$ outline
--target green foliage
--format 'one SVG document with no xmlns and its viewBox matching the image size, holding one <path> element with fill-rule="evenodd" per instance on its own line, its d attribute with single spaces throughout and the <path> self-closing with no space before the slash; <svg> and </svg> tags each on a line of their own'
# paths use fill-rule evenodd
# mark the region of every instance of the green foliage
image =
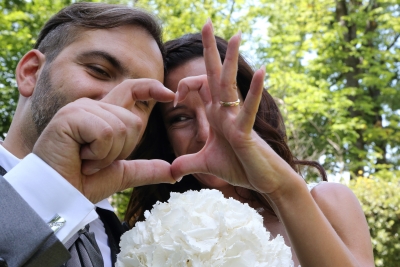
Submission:
<svg viewBox="0 0 400 267">
<path fill-rule="evenodd" d="M 399 83 L 400 67 L 399 39 L 400 21 L 395 0 L 337 2 L 330 0 L 284 0 L 280 1 L 260 0 L 255 6 L 247 1 L 217 0 L 198 1 L 178 0 L 171 1 L 155 0 L 145 1 L 109 0 L 106 2 L 133 5 L 150 9 L 159 16 L 164 25 L 164 38 L 168 40 L 189 32 L 198 32 L 208 17 L 214 21 L 215 33 L 227 39 L 240 29 L 247 47 L 259 48 L 246 53 L 257 56 L 257 62 L 266 64 L 270 90 L 277 100 L 285 116 L 290 144 L 295 155 L 300 159 L 317 160 L 323 156 L 325 169 L 333 173 L 351 171 L 354 176 L 360 169 L 371 174 L 381 170 L 395 170 L 399 168 L 399 150 L 395 148 L 400 145 L 400 87 Z M 49 17 L 63 6 L 70 4 L 72 0 L 44 1 L 21 1 L 0 1 L 0 44 L 3 48 L 0 52 L 0 136 L 7 132 L 18 98 L 14 73 L 18 61 L 32 46 L 40 28 Z"/>
<path fill-rule="evenodd" d="M 215 33 L 224 38 L 228 39 L 240 29 L 245 33 L 250 33 L 252 23 L 257 16 L 255 10 L 259 10 L 243 0 L 211 0 L 202 1 L 180 0 L 173 0 L 169 1 L 161 0 L 151 0 L 142 2 L 138 1 L 136 5 L 152 11 L 160 18 L 164 26 L 164 39 L 168 40 L 176 38 L 188 33 L 200 32 L 202 27 L 208 18 L 212 19 L 214 25 Z"/>
<path fill-rule="evenodd" d="M 317 159 L 323 154 L 326 168 L 333 173 L 349 171 L 354 175 L 360 170 L 370 173 L 374 173 L 380 170 L 399 170 L 399 150 L 393 148 L 399 147 L 400 137 L 400 115 L 399 111 L 400 91 L 399 79 L 400 67 L 400 44 L 399 37 L 400 19 L 397 0 L 362 1 L 302 0 L 291 0 L 273 1 L 265 0 L 265 14 L 268 18 L 269 24 L 264 35 L 260 37 L 258 53 L 260 61 L 267 62 L 268 83 L 271 88 L 271 93 L 279 99 L 286 118 L 290 140 L 295 154 L 300 158 Z M 307 147 L 301 146 L 299 151 L 295 145 L 308 143 Z"/>
<path fill-rule="evenodd" d="M 376 266 L 395 267 L 400 266 L 400 196 L 398 192 L 400 191 L 400 172 L 395 173 L 386 171 L 382 171 L 376 176 L 368 178 L 360 177 L 350 182 L 350 187 L 359 199 L 365 214 L 370 230 L 374 252 Z"/>
<path fill-rule="evenodd" d="M 57 11 L 66 5 L 70 4 L 71 0 L 62 0 L 52 1 L 48 0 L 28 1 L 18 1 L 0 1 L 0 48 L 0 84 L 0 138 L 7 132 L 13 116 L 19 94 L 17 88 L 15 77 L 15 70 L 19 60 L 23 55 L 33 47 L 37 35 L 44 22 Z"/>
<path fill-rule="evenodd" d="M 122 220 L 123 220 L 126 212 L 126 208 L 127 208 L 132 190 L 135 190 L 133 189 L 127 189 L 127 190 L 114 194 L 111 199 L 111 204 L 115 209 L 115 211 L 118 217 Z"/>
</svg>

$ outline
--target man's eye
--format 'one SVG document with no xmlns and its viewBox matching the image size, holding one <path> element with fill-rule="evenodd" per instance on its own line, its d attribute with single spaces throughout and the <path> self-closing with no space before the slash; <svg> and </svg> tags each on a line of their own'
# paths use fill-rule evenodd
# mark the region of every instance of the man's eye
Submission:
<svg viewBox="0 0 400 267">
<path fill-rule="evenodd" d="M 108 72 L 101 68 L 96 66 L 90 65 L 89 64 L 88 68 L 97 75 L 104 77 L 109 78 L 111 77 Z"/>
</svg>

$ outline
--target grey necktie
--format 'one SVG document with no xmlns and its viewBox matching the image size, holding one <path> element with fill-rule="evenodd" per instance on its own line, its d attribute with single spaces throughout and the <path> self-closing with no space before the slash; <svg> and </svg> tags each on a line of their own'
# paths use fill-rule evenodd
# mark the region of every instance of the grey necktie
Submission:
<svg viewBox="0 0 400 267">
<path fill-rule="evenodd" d="M 104 265 L 102 256 L 99 248 L 96 242 L 94 234 L 95 233 L 89 232 L 89 225 L 85 225 L 87 226 L 74 235 L 66 242 L 65 246 L 69 251 L 71 255 L 71 259 L 63 265 L 66 267 L 80 267 L 78 266 L 87 267 L 103 267 Z"/>
</svg>

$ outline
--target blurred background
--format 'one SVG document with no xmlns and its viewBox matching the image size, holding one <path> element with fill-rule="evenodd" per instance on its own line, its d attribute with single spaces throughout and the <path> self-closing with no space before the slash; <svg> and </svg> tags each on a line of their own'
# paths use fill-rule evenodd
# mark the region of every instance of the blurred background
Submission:
<svg viewBox="0 0 400 267">
<path fill-rule="evenodd" d="M 242 31 L 242 52 L 255 69 L 265 64 L 267 75 L 265 84 L 284 114 L 290 148 L 298 159 L 319 161 L 328 172 L 330 181 L 343 183 L 349 186 L 359 198 L 369 224 L 373 243 L 376 266 L 400 267 L 400 150 L 400 4 L 399 0 L 223 0 L 178 0 L 126 1 L 102 1 L 103 2 L 142 7 L 156 14 L 163 23 L 165 41 L 178 37 L 186 33 L 198 32 L 209 17 L 213 20 L 216 34 L 227 39 L 238 31 Z M 63 7 L 77 1 L 18 0 L 12 1 L 0 0 L 0 137 L 6 136 L 18 98 L 14 72 L 19 59 L 32 48 L 40 28 L 49 17 Z M 113 205 L 122 219 L 129 195 L 129 190 L 112 196 Z M 309 181 L 320 180 L 316 172 L 304 168 L 303 175 Z"/>
</svg>

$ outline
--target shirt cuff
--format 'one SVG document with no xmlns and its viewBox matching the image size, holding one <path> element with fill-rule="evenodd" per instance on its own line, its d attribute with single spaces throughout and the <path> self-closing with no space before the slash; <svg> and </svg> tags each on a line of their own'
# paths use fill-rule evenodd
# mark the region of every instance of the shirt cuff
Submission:
<svg viewBox="0 0 400 267">
<path fill-rule="evenodd" d="M 95 207 L 89 200 L 59 174 L 46 163 L 36 155 L 31 153 L 5 175 L 4 177 L 30 206 L 34 209 L 41 218 L 47 223 L 57 214 L 66 220 L 66 224 L 55 234 L 64 244 L 74 234 L 81 229 L 87 224 L 99 217 L 94 209 Z"/>
</svg>

